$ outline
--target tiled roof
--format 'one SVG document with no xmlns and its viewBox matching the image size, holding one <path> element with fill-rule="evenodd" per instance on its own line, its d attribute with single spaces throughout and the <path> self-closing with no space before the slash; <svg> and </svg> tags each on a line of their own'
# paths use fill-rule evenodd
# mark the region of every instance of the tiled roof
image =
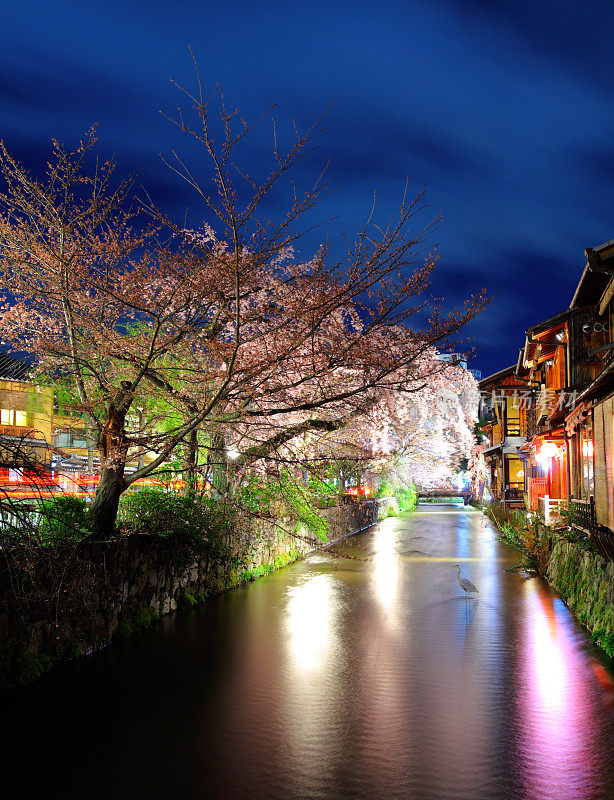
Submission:
<svg viewBox="0 0 614 800">
<path fill-rule="evenodd" d="M 22 381 L 27 380 L 30 367 L 27 363 L 20 361 L 4 353 L 0 353 L 0 379 Z"/>
</svg>

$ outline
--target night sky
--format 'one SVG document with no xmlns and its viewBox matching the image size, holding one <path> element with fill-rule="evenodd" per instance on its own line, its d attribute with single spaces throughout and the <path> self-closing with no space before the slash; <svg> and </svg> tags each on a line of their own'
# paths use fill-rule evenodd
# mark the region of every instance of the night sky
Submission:
<svg viewBox="0 0 614 800">
<path fill-rule="evenodd" d="M 181 99 L 169 79 L 194 87 L 188 43 L 194 48 L 205 85 L 223 84 L 227 102 L 251 118 L 275 102 L 277 123 L 287 129 L 291 116 L 303 127 L 333 103 L 318 150 L 301 163 L 296 179 L 305 186 L 331 158 L 330 183 L 338 189 L 317 211 L 321 219 L 337 218 L 304 244 L 304 256 L 329 234 L 335 245 L 367 216 L 375 188 L 382 218 L 398 206 L 407 174 L 414 194 L 425 185 L 430 206 L 423 216 L 424 224 L 441 212 L 444 219 L 429 241 L 442 251 L 435 290 L 452 302 L 484 285 L 495 297 L 490 307 L 469 329 L 477 352 L 472 364 L 487 374 L 515 362 L 526 327 L 567 307 L 585 262 L 583 250 L 614 238 L 614 92 L 613 79 L 614 5 L 606 0 L 441 0 L 393 2 L 189 2 L 34 2 L 4 4 L 0 37 L 0 137 L 35 173 L 44 164 L 52 136 L 72 146 L 93 122 L 99 122 L 102 150 L 117 155 L 121 169 L 136 168 L 156 199 L 171 210 L 198 224 L 200 208 L 194 197 L 163 165 L 158 154 L 175 147 L 188 155 L 198 170 L 198 156 L 159 114 L 160 108 L 171 112 Z M 272 127 L 267 122 L 252 138 L 244 158 L 252 164 L 269 166 Z"/>
</svg>

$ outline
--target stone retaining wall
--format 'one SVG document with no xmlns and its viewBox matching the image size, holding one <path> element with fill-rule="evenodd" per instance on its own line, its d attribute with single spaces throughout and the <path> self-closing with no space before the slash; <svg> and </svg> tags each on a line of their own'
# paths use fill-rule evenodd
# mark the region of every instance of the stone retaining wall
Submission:
<svg viewBox="0 0 614 800">
<path fill-rule="evenodd" d="M 551 542 L 552 548 L 546 574 L 548 580 L 580 622 L 587 627 L 595 640 L 610 656 L 614 656 L 614 563 L 606 560 L 596 553 L 589 552 L 580 545 L 560 537 L 552 537 Z"/>
<path fill-rule="evenodd" d="M 0 683 L 27 682 L 36 678 L 54 662 L 86 654 L 106 645 L 119 635 L 129 635 L 182 606 L 191 607 L 213 595 L 284 565 L 314 549 L 313 539 L 289 536 L 285 531 L 284 520 L 276 524 L 261 522 L 233 535 L 230 544 L 233 558 L 221 565 L 197 554 L 188 542 L 176 538 L 135 535 L 105 542 L 82 542 L 37 553 L 36 560 L 28 561 L 27 552 L 19 564 L 0 565 Z M 373 524 L 386 513 L 387 502 L 352 503 L 320 512 L 330 527 L 329 541 L 337 540 Z"/>
</svg>

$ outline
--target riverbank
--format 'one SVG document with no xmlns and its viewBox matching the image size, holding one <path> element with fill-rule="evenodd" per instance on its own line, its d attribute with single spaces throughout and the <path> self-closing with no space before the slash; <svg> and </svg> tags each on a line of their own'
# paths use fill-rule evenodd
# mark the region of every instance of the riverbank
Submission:
<svg viewBox="0 0 614 800">
<path fill-rule="evenodd" d="M 579 544 L 558 537 L 554 537 L 545 577 L 553 588 L 559 593 L 564 602 L 581 624 L 587 628 L 593 639 L 610 657 L 614 657 L 614 563 L 607 561 L 601 555 L 587 550 Z"/>
<path fill-rule="evenodd" d="M 587 629 L 593 640 L 609 657 L 614 658 L 614 563 L 605 559 L 595 548 L 590 539 L 577 536 L 565 525 L 555 528 L 547 526 L 537 516 L 529 523 L 524 513 L 516 512 L 503 517 L 495 512 L 488 513 L 482 509 L 497 529 L 503 541 L 520 553 L 525 560 L 519 566 L 541 575 L 559 595 L 578 621 Z"/>
<path fill-rule="evenodd" d="M 279 569 L 314 550 L 317 540 L 304 534 L 292 534 L 283 519 L 277 522 L 245 520 L 241 530 L 235 530 L 227 542 L 224 558 L 217 561 L 208 551 L 205 555 L 186 537 L 135 534 L 104 542 L 83 541 L 38 552 L 36 560 L 25 557 L 18 565 L 6 563 L 0 574 L 0 635 L 3 645 L 0 661 L 0 686 L 23 685 L 34 681 L 56 663 L 84 656 L 110 644 L 115 639 L 133 635 L 168 614 L 203 603 L 210 597 Z M 395 513 L 393 497 L 374 501 L 350 504 L 318 511 L 329 531 L 326 547 L 374 524 L 389 513 Z"/>
<path fill-rule="evenodd" d="M 59 791 L 63 796 L 96 798 L 166 800 L 174 795 L 257 800 L 400 800 L 406 798 L 493 800 L 560 800 L 562 787 L 571 787 L 571 797 L 592 800 L 614 798 L 614 718 L 611 693 L 600 684 L 592 649 L 567 609 L 545 582 L 505 570 L 518 560 L 479 513 L 468 509 L 429 505 L 376 526 L 335 546 L 335 555 L 323 550 L 269 576 L 208 600 L 198 612 L 170 614 L 142 635 L 113 644 L 94 656 L 57 667 L 26 690 L 3 695 L 3 722 L 12 735 L 3 756 L 12 765 L 35 733 L 37 743 L 36 767 L 26 781 L 29 794 Z M 458 561 L 481 594 L 467 602 L 449 565 Z M 459 735 L 459 719 L 468 726 L 467 735 Z"/>
</svg>

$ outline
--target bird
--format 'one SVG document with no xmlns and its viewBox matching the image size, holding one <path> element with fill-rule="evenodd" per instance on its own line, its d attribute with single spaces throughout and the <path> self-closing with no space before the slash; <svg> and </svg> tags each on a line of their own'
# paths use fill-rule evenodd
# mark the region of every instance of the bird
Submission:
<svg viewBox="0 0 614 800">
<path fill-rule="evenodd" d="M 457 564 L 449 565 L 458 569 L 457 580 L 458 584 L 465 593 L 466 597 L 469 598 L 469 593 L 472 592 L 479 593 L 479 591 L 471 581 L 466 578 L 461 578 L 460 575 L 461 570 L 460 565 Z"/>
</svg>

